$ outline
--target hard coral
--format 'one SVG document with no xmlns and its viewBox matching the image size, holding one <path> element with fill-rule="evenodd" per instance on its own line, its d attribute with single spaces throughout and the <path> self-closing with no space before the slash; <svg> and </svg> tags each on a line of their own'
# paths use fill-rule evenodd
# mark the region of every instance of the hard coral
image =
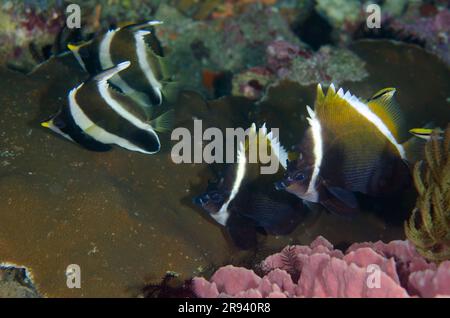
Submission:
<svg viewBox="0 0 450 318">
<path fill-rule="evenodd" d="M 320 83 L 324 84 L 341 83 L 344 81 L 358 81 L 363 79 L 368 76 L 364 62 L 357 56 L 347 49 L 335 48 L 328 46 L 323 46 L 316 53 L 287 41 L 277 40 L 270 43 L 266 50 L 266 65 L 253 68 L 237 74 L 233 78 L 233 94 L 243 96 L 254 99 L 259 99 L 263 94 L 265 89 L 268 85 L 276 83 L 277 81 L 287 79 L 306 86 L 311 84 Z M 260 84 L 259 88 L 254 86 L 255 81 Z"/>
<path fill-rule="evenodd" d="M 450 260 L 450 124 L 444 133 L 443 141 L 436 130 L 425 146 L 425 163 L 419 162 L 415 165 L 414 172 L 414 180 L 418 193 L 418 197 L 416 205 L 409 220 L 405 225 L 405 232 L 408 239 L 414 243 L 419 253 L 429 260 L 436 261 Z"/>
<path fill-rule="evenodd" d="M 334 248 L 332 244 L 322 237 L 318 238 L 308 246 L 288 246 L 279 253 L 269 256 L 261 263 L 260 268 L 264 274 L 263 278 L 251 270 L 230 265 L 221 268 L 213 275 L 209 281 L 201 277 L 193 278 L 192 289 L 198 297 L 357 297 L 403 297 L 416 296 L 427 297 L 446 296 L 450 295 L 450 262 L 444 262 L 436 270 L 436 265 L 428 262 L 422 258 L 408 241 L 394 241 L 386 244 L 381 242 L 355 244 L 350 247 L 345 254 L 341 251 Z"/>
</svg>

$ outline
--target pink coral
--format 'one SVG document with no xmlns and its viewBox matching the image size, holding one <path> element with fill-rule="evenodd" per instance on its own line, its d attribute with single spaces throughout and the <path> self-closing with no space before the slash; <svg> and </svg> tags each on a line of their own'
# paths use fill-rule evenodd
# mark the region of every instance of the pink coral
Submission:
<svg viewBox="0 0 450 318">
<path fill-rule="evenodd" d="M 209 281 L 203 278 L 193 278 L 193 292 L 199 297 L 344 297 L 408 297 L 412 296 L 429 297 L 443 297 L 450 296 L 450 261 L 444 262 L 438 267 L 422 258 L 408 241 L 393 241 L 389 243 L 382 242 L 353 244 L 344 255 L 342 251 L 334 249 L 333 245 L 324 238 L 319 236 L 308 246 L 288 246 L 279 253 L 269 256 L 262 262 L 260 267 L 266 275 L 259 277 L 254 271 L 229 265 L 221 268 L 213 275 Z"/>
</svg>

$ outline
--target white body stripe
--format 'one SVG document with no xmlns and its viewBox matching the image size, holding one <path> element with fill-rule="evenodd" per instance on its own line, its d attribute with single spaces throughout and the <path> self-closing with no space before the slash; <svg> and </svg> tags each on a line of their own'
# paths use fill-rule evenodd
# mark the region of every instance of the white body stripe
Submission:
<svg viewBox="0 0 450 318">
<path fill-rule="evenodd" d="M 381 119 L 374 113 L 370 109 L 366 104 L 360 101 L 357 97 L 353 95 L 348 91 L 344 94 L 342 88 L 338 90 L 337 94 L 344 99 L 359 113 L 376 126 L 381 133 L 394 145 L 400 155 L 402 159 L 406 159 L 406 154 L 404 149 L 402 145 L 398 143 L 394 137 L 391 132 Z M 334 90 L 334 84 L 333 87 Z"/>
<path fill-rule="evenodd" d="M 76 88 L 71 90 L 69 94 L 69 103 L 70 111 L 75 122 L 83 131 L 94 139 L 102 143 L 107 144 L 116 144 L 126 149 L 143 153 L 150 154 L 155 152 L 149 152 L 140 148 L 129 141 L 119 136 L 113 134 L 109 132 L 98 126 L 88 118 L 78 104 L 76 100 L 76 94 L 79 88 L 81 88 L 83 84 L 82 84 Z"/>
<path fill-rule="evenodd" d="M 144 73 L 150 85 L 159 98 L 162 99 L 161 90 L 162 86 L 160 82 L 156 79 L 154 74 L 148 62 L 147 49 L 144 37 L 147 34 L 151 32 L 142 30 L 141 31 L 137 31 L 134 35 L 136 43 L 136 49 L 138 60 L 139 65 L 141 69 Z"/>
<path fill-rule="evenodd" d="M 99 81 L 97 84 L 101 96 L 105 101 L 117 114 L 125 119 L 138 128 L 145 130 L 155 135 L 155 138 L 158 138 L 152 126 L 148 123 L 144 122 L 133 114 L 129 112 L 118 102 L 112 97 L 110 93 L 110 89 L 106 81 Z"/>
<path fill-rule="evenodd" d="M 115 33 L 121 28 L 114 30 L 109 30 L 103 37 L 100 43 L 99 48 L 99 59 L 102 69 L 107 69 L 113 67 L 114 65 L 111 58 L 110 49 L 111 44 L 112 40 L 115 35 Z"/>
<path fill-rule="evenodd" d="M 104 36 L 100 43 L 99 50 L 99 59 L 102 69 L 104 70 L 115 66 L 112 60 L 110 50 L 111 44 L 113 39 L 115 35 L 121 28 L 118 28 L 114 30 L 109 30 Z M 121 75 L 117 74 L 109 80 L 113 83 L 113 84 L 117 86 L 126 94 L 132 94 L 135 90 L 130 87 L 120 76 Z"/>
<path fill-rule="evenodd" d="M 245 152 L 245 148 L 243 143 L 241 143 L 240 146 L 237 158 L 238 162 L 238 165 L 236 174 L 236 178 L 232 187 L 230 195 L 228 199 L 222 206 L 220 210 L 216 213 L 210 215 L 220 224 L 225 226 L 228 219 L 229 215 L 228 207 L 231 201 L 234 199 L 238 192 L 246 172 L 246 164 L 247 162 Z"/>
<path fill-rule="evenodd" d="M 316 115 L 312 109 L 307 105 L 307 110 L 310 116 L 308 119 L 308 121 L 311 127 L 313 142 L 314 166 L 310 182 L 307 190 L 304 195 L 303 199 L 313 202 L 318 202 L 319 198 L 316 185 L 323 157 L 323 141 L 320 123 Z"/>
</svg>

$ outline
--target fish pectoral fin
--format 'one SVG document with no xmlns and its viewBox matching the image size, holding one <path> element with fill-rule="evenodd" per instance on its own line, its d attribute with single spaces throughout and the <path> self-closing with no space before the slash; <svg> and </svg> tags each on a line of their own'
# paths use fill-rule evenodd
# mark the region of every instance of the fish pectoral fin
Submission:
<svg viewBox="0 0 450 318">
<path fill-rule="evenodd" d="M 163 101 L 168 104 L 172 104 L 176 103 L 179 97 L 180 87 L 181 89 L 180 83 L 176 81 L 161 81 L 162 87 L 161 93 L 163 98 Z"/>
<path fill-rule="evenodd" d="M 438 127 L 436 129 L 433 122 L 427 122 L 423 127 L 419 128 L 414 128 L 409 130 L 409 133 L 413 135 L 407 141 L 402 144 L 406 154 L 406 158 L 410 164 L 424 159 L 425 154 L 424 152 L 425 142 L 430 139 L 434 131 L 438 134 L 442 133 L 442 129 Z"/>
<path fill-rule="evenodd" d="M 266 233 L 274 235 L 287 235 L 293 231 L 308 212 L 307 208 L 305 207 L 296 200 L 294 205 L 292 202 L 285 202 L 279 199 L 273 199 L 263 194 L 259 194 L 251 198 L 253 199 L 252 207 L 250 210 L 242 212 L 241 214 L 250 219 L 252 219 L 257 226 L 264 229 Z"/>
<path fill-rule="evenodd" d="M 359 205 L 357 200 L 353 192 L 337 187 L 326 187 L 330 195 L 322 201 L 321 199 L 321 204 L 329 211 L 336 214 L 346 216 L 351 216 L 359 211 Z"/>
<path fill-rule="evenodd" d="M 404 143 L 402 145 L 405 151 L 408 164 L 412 164 L 423 159 L 424 159 L 425 153 L 424 151 L 426 142 L 430 137 L 431 133 L 426 136 L 428 137 L 420 137 L 413 133 L 414 136 L 413 136 L 408 140 Z"/>
<path fill-rule="evenodd" d="M 153 119 L 149 121 L 149 123 L 156 131 L 161 132 L 166 132 L 171 130 L 173 123 L 174 119 L 174 115 L 175 113 L 173 109 L 170 110 Z"/>
<path fill-rule="evenodd" d="M 356 208 L 358 207 L 358 203 L 356 198 L 353 192 L 350 191 L 339 187 L 327 187 L 328 191 L 341 201 L 345 203 L 347 205 L 352 208 Z"/>
</svg>

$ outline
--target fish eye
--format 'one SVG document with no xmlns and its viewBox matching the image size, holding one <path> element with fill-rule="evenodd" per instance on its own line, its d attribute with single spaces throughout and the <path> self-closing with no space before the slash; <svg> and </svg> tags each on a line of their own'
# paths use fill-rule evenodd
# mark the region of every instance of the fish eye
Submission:
<svg viewBox="0 0 450 318">
<path fill-rule="evenodd" d="M 305 179 L 305 175 L 304 174 L 300 172 L 301 173 L 297 173 L 294 175 L 294 179 L 297 181 L 303 181 Z"/>
</svg>

